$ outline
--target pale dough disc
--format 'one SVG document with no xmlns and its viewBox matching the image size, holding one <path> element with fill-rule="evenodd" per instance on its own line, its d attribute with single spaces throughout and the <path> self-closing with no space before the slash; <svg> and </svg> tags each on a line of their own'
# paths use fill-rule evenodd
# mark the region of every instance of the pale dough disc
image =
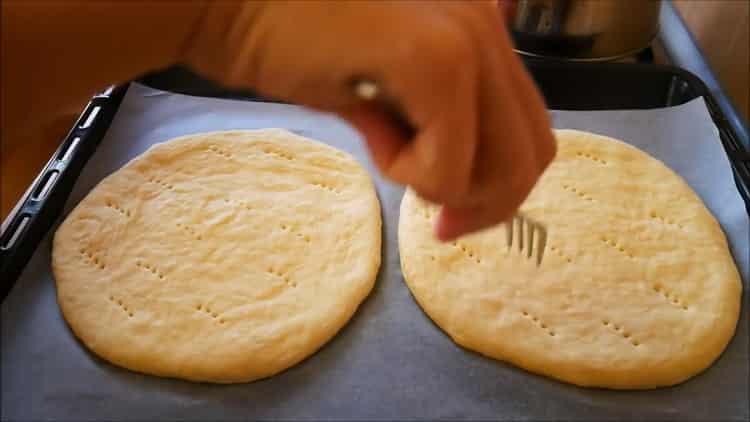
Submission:
<svg viewBox="0 0 750 422">
<path fill-rule="evenodd" d="M 251 131 L 226 131 L 183 136 L 153 147 L 99 183 L 64 221 L 55 234 L 52 261 L 61 309 L 72 330 L 92 352 L 113 363 L 139 372 L 198 381 L 227 383 L 248 381 L 270 376 L 301 361 L 327 342 L 349 319 L 373 287 L 381 258 L 381 220 L 378 200 L 370 176 L 352 157 L 331 147 L 278 129 Z"/>
<path fill-rule="evenodd" d="M 741 282 L 720 226 L 687 184 L 658 160 L 623 142 L 585 132 L 557 130 L 558 155 L 522 207 L 522 211 L 548 225 L 549 235 L 546 254 L 540 268 L 506 248 L 505 227 L 498 227 L 442 245 L 432 237 L 432 227 L 438 211 L 409 191 L 402 200 L 399 229 L 401 265 L 408 286 L 425 312 L 460 345 L 535 372 L 582 386 L 594 386 L 623 389 L 660 387 L 679 383 L 709 366 L 720 354 L 734 333 L 740 306 Z"/>
</svg>

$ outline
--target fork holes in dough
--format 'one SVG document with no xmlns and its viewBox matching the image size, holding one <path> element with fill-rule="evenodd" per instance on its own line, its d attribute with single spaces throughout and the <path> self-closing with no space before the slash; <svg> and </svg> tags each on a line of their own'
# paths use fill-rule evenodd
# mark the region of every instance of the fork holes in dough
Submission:
<svg viewBox="0 0 750 422">
<path fill-rule="evenodd" d="M 527 310 L 523 309 L 519 312 L 526 318 L 530 318 L 537 327 L 542 329 L 546 331 L 548 335 L 552 337 L 556 334 L 554 330 L 548 328 L 547 324 L 541 320 L 537 315 L 530 314 Z"/>
<path fill-rule="evenodd" d="M 563 259 L 568 263 L 572 263 L 573 261 L 572 257 L 563 252 L 561 249 L 553 245 L 551 247 L 550 245 L 550 250 Z"/>
<path fill-rule="evenodd" d="M 657 293 L 661 294 L 667 301 L 669 303 L 686 311 L 688 308 L 687 304 L 685 303 L 675 294 L 663 289 L 659 284 L 653 284 L 653 290 Z"/>
</svg>

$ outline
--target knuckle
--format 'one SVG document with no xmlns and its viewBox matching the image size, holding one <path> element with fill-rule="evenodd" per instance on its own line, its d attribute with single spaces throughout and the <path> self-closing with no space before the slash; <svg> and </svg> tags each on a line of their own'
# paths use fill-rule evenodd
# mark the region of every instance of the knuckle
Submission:
<svg viewBox="0 0 750 422">
<path fill-rule="evenodd" d="M 419 37 L 415 38 L 409 48 L 404 51 L 409 55 L 404 59 L 410 62 L 417 60 L 437 71 L 442 72 L 450 71 L 457 68 L 456 63 L 467 64 L 472 62 L 472 46 L 471 39 L 463 27 L 451 21 L 439 25 L 435 25 L 431 31 L 421 32 Z"/>
</svg>

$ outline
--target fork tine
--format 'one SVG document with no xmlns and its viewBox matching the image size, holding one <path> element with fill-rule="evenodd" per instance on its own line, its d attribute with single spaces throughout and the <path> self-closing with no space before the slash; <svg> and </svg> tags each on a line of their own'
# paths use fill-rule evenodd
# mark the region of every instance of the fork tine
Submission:
<svg viewBox="0 0 750 422">
<path fill-rule="evenodd" d="M 546 249 L 547 237 L 547 230 L 545 225 L 540 223 L 521 214 L 515 214 L 506 224 L 506 240 L 509 252 L 512 251 L 514 240 L 518 245 L 519 254 L 526 255 L 526 259 L 531 259 L 533 254 L 536 259 L 536 265 L 540 266 Z M 537 240 L 536 245 L 533 243 Z"/>
<path fill-rule="evenodd" d="M 531 258 L 532 253 L 534 248 L 534 233 L 538 228 L 538 224 L 532 220 L 527 220 L 527 235 L 528 241 L 527 254 L 527 258 Z"/>
<path fill-rule="evenodd" d="M 536 257 L 537 257 L 537 266 L 540 266 L 541 264 L 546 247 L 547 237 L 547 231 L 545 227 L 541 226 L 539 228 L 539 239 Z"/>
</svg>

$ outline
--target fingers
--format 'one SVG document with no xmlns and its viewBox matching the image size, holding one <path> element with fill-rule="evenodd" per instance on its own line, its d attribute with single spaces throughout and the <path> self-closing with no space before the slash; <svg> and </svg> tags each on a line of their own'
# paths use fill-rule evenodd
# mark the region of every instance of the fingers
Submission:
<svg viewBox="0 0 750 422">
<path fill-rule="evenodd" d="M 401 47 L 386 61 L 389 65 L 379 71 L 381 88 L 385 97 L 398 102 L 399 108 L 405 111 L 405 117 L 417 130 L 417 136 L 412 139 L 403 139 L 394 129 L 388 118 L 375 107 L 357 107 L 342 114 L 363 132 L 378 168 L 389 178 L 399 183 L 410 186 L 422 196 L 441 203 L 457 203 L 464 201 L 471 184 L 471 175 L 477 142 L 477 114 L 476 89 L 478 79 L 475 46 L 455 22 L 441 18 L 434 21 L 430 31 L 420 31 L 409 36 L 404 34 Z"/>
<path fill-rule="evenodd" d="M 387 115 L 374 107 L 360 106 L 355 106 L 338 113 L 353 125 L 364 135 L 366 144 L 376 166 L 381 170 L 389 168 L 399 153 L 410 141 L 409 139 L 404 139 L 401 134 L 389 121 Z"/>
<path fill-rule="evenodd" d="M 409 185 L 420 194 L 440 203 L 457 205 L 464 202 L 471 185 L 471 174 L 477 142 L 476 126 L 470 122 L 475 118 L 475 112 L 464 109 L 452 115 L 438 116 L 423 129 L 412 143 L 404 147 L 385 170 L 386 175 L 405 185 Z"/>
<path fill-rule="evenodd" d="M 411 186 L 421 197 L 444 206 L 437 228 L 439 237 L 445 239 L 481 229 L 503 221 L 516 211 L 554 155 L 554 145 L 544 104 L 512 48 L 494 0 L 482 2 L 435 2 L 426 7 L 422 2 L 269 2 L 245 19 L 236 18 L 224 41 L 225 83 L 250 85 L 259 92 L 272 97 L 339 112 L 363 133 L 374 162 L 384 175 L 401 184 Z M 417 132 L 413 139 L 407 139 L 378 107 L 363 102 L 354 95 L 352 81 L 359 77 L 373 78 L 388 98 L 394 99 Z M 387 22 L 387 31 L 374 31 L 365 22 Z M 295 25 L 280 24 L 292 21 Z"/>
<path fill-rule="evenodd" d="M 422 196 L 432 198 L 441 203 L 458 204 L 465 200 L 471 184 L 471 174 L 478 141 L 477 134 L 478 115 L 476 102 L 478 73 L 476 48 L 460 28 L 445 24 L 444 28 L 431 32 L 427 39 L 418 38 L 419 48 L 415 47 L 413 54 L 408 54 L 399 58 L 400 69 L 413 68 L 408 71 L 399 71 L 389 75 L 388 86 L 395 97 L 400 99 L 402 108 L 408 111 L 408 117 L 419 133 L 410 144 L 404 146 L 388 165 L 382 168 L 386 175 L 398 182 L 410 186 Z"/>
<path fill-rule="evenodd" d="M 525 198 L 539 174 L 535 161 L 533 126 L 537 124 L 529 117 L 529 113 L 536 110 L 525 110 L 520 102 L 518 91 L 505 62 L 499 54 L 488 54 L 485 58 L 482 81 L 484 85 L 480 91 L 480 112 L 482 116 L 482 123 L 479 130 L 481 140 L 476 162 L 474 175 L 475 195 L 482 198 L 482 203 L 491 204 L 485 207 L 504 215 L 514 211 Z"/>
<path fill-rule="evenodd" d="M 342 115 L 362 131 L 378 169 L 392 180 L 412 187 L 423 196 L 441 203 L 457 204 L 465 200 L 471 185 L 471 175 L 477 143 L 477 48 L 467 34 L 470 26 L 461 25 L 442 2 L 427 7 L 416 3 L 361 2 L 331 6 L 326 2 L 297 3 L 272 3 L 257 19 L 260 30 L 254 31 L 249 43 L 264 51 L 252 61 L 253 80 L 260 92 L 315 107 L 331 110 L 346 110 Z M 351 83 L 356 76 L 375 79 L 389 98 L 395 98 L 418 133 L 413 140 L 402 139 L 377 108 L 364 107 L 354 94 Z M 305 24 L 324 25 L 312 31 L 290 31 L 269 24 L 285 16 L 304 13 Z M 376 36 L 360 21 L 366 17 L 370 20 L 389 23 L 389 30 Z M 316 48 L 298 48 L 308 44 L 311 37 L 315 39 Z M 272 45 L 277 48 L 262 48 Z"/>
<path fill-rule="evenodd" d="M 554 156 L 555 146 L 549 126 L 549 118 L 543 102 L 521 62 L 512 52 L 508 35 L 493 22 L 475 22 L 484 15 L 455 4 L 451 4 L 465 28 L 473 28 L 473 32 L 461 32 L 449 26 L 433 33 L 438 39 L 416 40 L 421 49 L 409 50 L 405 71 L 385 74 L 389 93 L 400 99 L 408 117 L 419 129 L 418 136 L 409 143 L 390 128 L 385 117 L 372 112 L 349 119 L 364 133 L 376 163 L 387 176 L 400 183 L 411 186 L 425 200 L 444 205 L 434 231 L 439 239 L 446 240 L 503 222 L 512 216 L 531 190 L 541 173 Z M 424 74 L 424 69 L 437 69 L 429 74 Z"/>
<path fill-rule="evenodd" d="M 478 112 L 481 117 L 479 128 L 479 143 L 475 157 L 471 195 L 474 201 L 463 206 L 444 206 L 435 227 L 435 234 L 442 241 L 489 227 L 508 220 L 525 199 L 543 171 L 554 157 L 555 143 L 550 130 L 549 117 L 542 99 L 520 60 L 511 49 L 508 35 L 500 25 L 474 26 L 482 32 L 476 36 L 476 40 L 482 47 L 480 69 L 479 108 Z M 471 21 L 470 13 L 464 13 L 464 19 Z"/>
</svg>

